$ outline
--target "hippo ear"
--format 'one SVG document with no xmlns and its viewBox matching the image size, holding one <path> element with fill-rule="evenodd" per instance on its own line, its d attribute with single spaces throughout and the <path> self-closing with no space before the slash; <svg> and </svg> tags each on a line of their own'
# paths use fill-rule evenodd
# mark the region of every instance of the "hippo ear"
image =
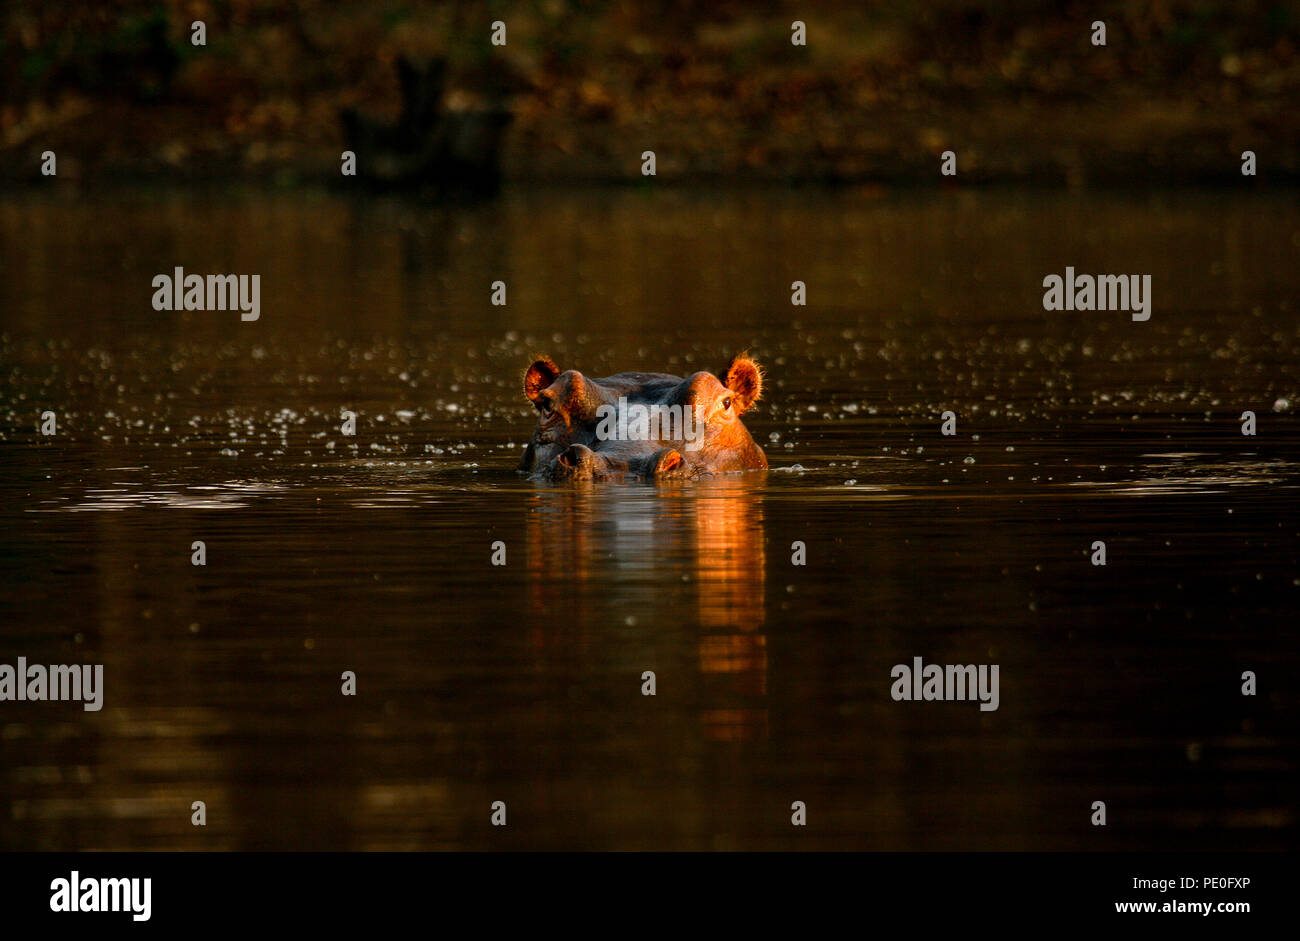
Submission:
<svg viewBox="0 0 1300 941">
<path fill-rule="evenodd" d="M 526 372 L 524 379 L 524 390 L 528 399 L 535 402 L 540 392 L 550 386 L 560 374 L 560 370 L 549 356 L 543 356 L 533 363 Z"/>
<path fill-rule="evenodd" d="M 721 376 L 722 382 L 734 395 L 737 415 L 745 412 L 760 398 L 763 384 L 761 368 L 757 362 L 749 357 L 747 353 L 741 353 L 733 358 Z"/>
</svg>

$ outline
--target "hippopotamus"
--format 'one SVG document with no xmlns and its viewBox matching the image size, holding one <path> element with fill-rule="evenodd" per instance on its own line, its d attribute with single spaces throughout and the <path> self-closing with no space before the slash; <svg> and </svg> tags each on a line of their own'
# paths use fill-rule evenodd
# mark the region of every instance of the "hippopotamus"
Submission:
<svg viewBox="0 0 1300 941">
<path fill-rule="evenodd" d="M 589 378 L 576 370 L 561 370 L 549 356 L 540 357 L 527 368 L 523 381 L 525 397 L 539 410 L 538 422 L 521 461 L 520 470 L 535 477 L 552 480 L 623 478 L 684 478 L 767 468 L 767 458 L 740 419 L 760 398 L 763 382 L 761 366 L 745 352 L 736 356 L 717 374 L 701 370 L 685 377 L 659 373 L 626 372 L 603 378 Z"/>
</svg>

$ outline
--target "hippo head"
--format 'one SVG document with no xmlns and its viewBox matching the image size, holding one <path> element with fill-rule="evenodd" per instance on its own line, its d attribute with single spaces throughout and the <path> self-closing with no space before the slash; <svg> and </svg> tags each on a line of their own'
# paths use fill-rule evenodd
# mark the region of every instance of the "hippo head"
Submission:
<svg viewBox="0 0 1300 941">
<path fill-rule="evenodd" d="M 538 422 L 520 465 L 522 472 L 553 480 L 623 477 L 688 477 L 768 467 L 766 458 L 740 419 L 760 397 L 763 379 L 758 363 L 741 353 L 719 374 L 700 371 L 684 378 L 660 373 L 624 373 L 592 380 L 576 370 L 563 371 L 547 356 L 532 363 L 524 377 L 524 394 L 539 412 Z"/>
</svg>

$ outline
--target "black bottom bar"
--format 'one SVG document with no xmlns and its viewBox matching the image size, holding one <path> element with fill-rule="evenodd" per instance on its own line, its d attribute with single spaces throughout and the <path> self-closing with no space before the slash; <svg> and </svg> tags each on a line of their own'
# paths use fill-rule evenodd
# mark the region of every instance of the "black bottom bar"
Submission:
<svg viewBox="0 0 1300 941">
<path fill-rule="evenodd" d="M 548 923 L 569 930 L 581 924 L 678 927 L 705 919 L 770 928 L 769 918 L 785 914 L 821 924 L 829 915 L 844 915 L 853 925 L 916 920 L 928 929 L 945 923 L 999 927 L 1101 921 L 1117 924 L 1184 926 L 1194 921 L 1230 931 L 1261 915 L 1271 922 L 1291 906 L 1283 899 L 1293 883 L 1294 857 L 1280 854 L 1080 855 L 1020 854 L 169 854 L 10 854 L 0 899 L 8 927 L 28 923 L 96 930 L 113 926 L 132 930 L 258 926 L 337 929 L 342 925 L 381 926 L 397 920 L 429 919 L 429 928 L 476 925 L 495 931 L 508 924 L 539 931 Z M 53 911 L 70 908 L 75 870 L 77 906 L 117 907 L 119 911 Z M 146 921 L 144 883 L 103 882 L 107 879 L 149 879 Z"/>
</svg>

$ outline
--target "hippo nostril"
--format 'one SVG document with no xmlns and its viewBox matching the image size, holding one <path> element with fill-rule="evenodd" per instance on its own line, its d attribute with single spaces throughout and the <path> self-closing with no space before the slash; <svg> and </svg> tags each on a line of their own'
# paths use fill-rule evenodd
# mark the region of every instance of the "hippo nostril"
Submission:
<svg viewBox="0 0 1300 941">
<path fill-rule="evenodd" d="M 576 444 L 570 446 L 558 455 L 554 467 L 554 472 L 557 477 L 563 479 L 591 479 L 597 472 L 597 455 L 584 445 Z"/>
<path fill-rule="evenodd" d="M 669 476 L 683 468 L 684 459 L 680 452 L 673 448 L 665 448 L 656 453 L 651 460 L 652 476 Z"/>
<path fill-rule="evenodd" d="M 575 444 L 568 447 L 558 458 L 559 463 L 569 468 L 576 469 L 592 462 L 594 455 L 589 449 L 582 445 Z"/>
</svg>

